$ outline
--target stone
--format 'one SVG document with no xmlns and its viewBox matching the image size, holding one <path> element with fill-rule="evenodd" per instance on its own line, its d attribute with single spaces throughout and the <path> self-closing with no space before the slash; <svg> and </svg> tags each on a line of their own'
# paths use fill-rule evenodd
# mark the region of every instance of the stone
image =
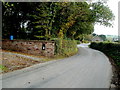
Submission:
<svg viewBox="0 0 120 90">
<path fill-rule="evenodd" d="M 15 50 L 16 51 L 25 53 L 35 55 L 40 55 L 40 51 L 41 52 L 44 52 L 42 53 L 41 54 L 41 55 L 46 56 L 53 56 L 54 55 L 55 47 L 55 42 L 47 41 L 35 41 L 29 40 L 31 41 L 23 40 L 11 40 L 13 41 L 9 40 L 2 40 L 2 49 L 9 50 Z M 42 48 L 42 43 L 45 43 L 46 49 L 43 51 Z M 17 43 L 17 47 L 16 45 Z"/>
<path fill-rule="evenodd" d="M 112 88 L 116 88 L 115 84 L 111 84 L 110 88 L 111 87 Z"/>
</svg>

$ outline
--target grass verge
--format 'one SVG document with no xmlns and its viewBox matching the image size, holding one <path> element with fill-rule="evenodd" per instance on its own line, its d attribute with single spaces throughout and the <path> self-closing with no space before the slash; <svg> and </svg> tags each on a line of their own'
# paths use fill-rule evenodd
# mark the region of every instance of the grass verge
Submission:
<svg viewBox="0 0 120 90">
<path fill-rule="evenodd" d="M 2 53 L 2 58 L 0 58 L 1 61 L 2 59 L 2 64 L 0 64 L 0 73 L 6 73 L 10 72 L 24 68 L 29 67 L 33 65 L 46 62 L 50 61 L 63 59 L 71 56 L 75 55 L 77 52 L 68 56 L 56 55 L 53 57 L 51 57 L 47 58 L 49 57 L 37 56 L 31 55 L 27 55 L 23 53 L 15 52 L 11 52 L 3 50 Z M 38 60 L 34 60 L 26 57 L 26 58 L 16 54 L 19 54 L 20 54 L 33 57 L 33 58 L 36 57 L 41 59 Z M 11 54 L 13 53 L 15 53 L 15 54 Z M 9 52 L 10 54 L 8 54 Z"/>
</svg>

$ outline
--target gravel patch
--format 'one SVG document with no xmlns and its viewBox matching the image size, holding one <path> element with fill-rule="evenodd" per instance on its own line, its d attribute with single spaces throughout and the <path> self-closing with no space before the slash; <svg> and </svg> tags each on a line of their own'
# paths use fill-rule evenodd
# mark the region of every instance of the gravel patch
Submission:
<svg viewBox="0 0 120 90">
<path fill-rule="evenodd" d="M 4 54 L 9 55 L 17 55 L 15 56 L 26 58 L 39 61 L 43 59 L 44 58 L 39 58 L 30 56 L 19 54 L 8 52 L 4 52 Z"/>
</svg>

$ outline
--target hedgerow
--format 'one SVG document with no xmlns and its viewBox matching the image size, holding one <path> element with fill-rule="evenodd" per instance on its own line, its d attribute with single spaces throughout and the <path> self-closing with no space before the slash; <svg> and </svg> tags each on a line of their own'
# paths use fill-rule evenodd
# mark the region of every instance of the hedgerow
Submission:
<svg viewBox="0 0 120 90">
<path fill-rule="evenodd" d="M 120 66 L 120 43 L 107 43 L 99 42 L 101 43 L 92 42 L 90 46 L 90 48 L 91 48 L 101 51 L 113 59 L 118 66 Z"/>
<path fill-rule="evenodd" d="M 77 46 L 77 42 L 74 40 L 67 40 L 56 38 L 58 39 L 54 39 L 55 43 L 56 43 L 55 48 L 56 46 L 55 53 L 55 54 L 65 56 L 70 56 L 76 53 L 77 53 L 78 49 Z"/>
</svg>

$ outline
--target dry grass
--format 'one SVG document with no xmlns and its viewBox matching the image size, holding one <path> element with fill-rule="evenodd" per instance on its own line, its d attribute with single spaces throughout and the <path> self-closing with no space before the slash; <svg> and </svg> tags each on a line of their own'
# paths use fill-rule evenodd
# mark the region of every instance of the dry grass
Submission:
<svg viewBox="0 0 120 90">
<path fill-rule="evenodd" d="M 0 61 L 0 71 L 1 69 L 0 73 L 3 73 L 12 72 L 12 71 L 24 68 L 31 66 L 35 64 L 41 63 L 49 61 L 62 59 L 66 57 L 62 56 L 57 56 L 50 58 L 46 58 L 42 56 L 38 56 L 26 54 L 12 51 L 1 50 L 3 51 L 0 51 L 0 56 L 1 54 Z M 10 52 L 11 53 L 20 54 L 33 57 L 42 58 L 44 59 L 39 60 L 41 61 L 31 59 L 29 58 L 22 57 L 18 55 L 11 54 L 7 54 Z"/>
<path fill-rule="evenodd" d="M 40 58 L 45 58 L 45 56 L 32 55 L 30 54 L 20 52 L 9 50 L 2 50 L 2 52 L 9 52 L 19 54 L 30 56 Z"/>
<path fill-rule="evenodd" d="M 0 56 L 0 61 L 2 61 L 2 63 L 0 63 L 0 69 L 2 70 L 1 73 L 11 72 L 12 71 L 20 69 L 31 66 L 35 64 L 40 63 L 40 61 L 33 60 L 28 58 L 22 57 L 16 55 L 8 54 L 3 51 L 1 52 L 0 53 L 2 53 L 2 59 Z"/>
<path fill-rule="evenodd" d="M 3 73 L 12 72 L 12 71 L 24 68 L 31 66 L 35 64 L 41 63 L 54 60 L 58 60 L 62 59 L 67 58 L 66 56 L 54 55 L 56 56 L 49 58 L 51 57 L 47 58 L 43 56 L 38 56 L 26 54 L 18 52 L 4 50 L 0 50 L 0 56 L 1 54 L 0 59 L 0 73 Z M 16 54 L 19 54 L 32 57 L 39 58 L 40 58 L 39 62 L 38 60 L 34 60 L 29 58 L 22 57 Z M 14 54 L 7 54 L 10 52 L 11 53 L 16 53 Z"/>
</svg>

